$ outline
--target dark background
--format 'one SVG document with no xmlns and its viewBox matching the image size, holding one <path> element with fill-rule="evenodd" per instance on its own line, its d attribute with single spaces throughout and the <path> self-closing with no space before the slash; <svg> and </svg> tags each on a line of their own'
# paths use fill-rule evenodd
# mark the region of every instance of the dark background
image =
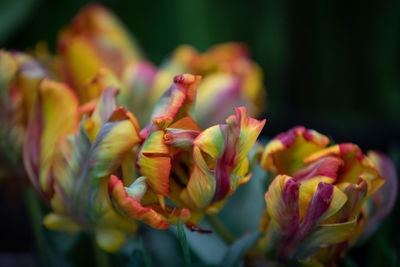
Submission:
<svg viewBox="0 0 400 267">
<path fill-rule="evenodd" d="M 245 42 L 251 50 L 253 58 L 264 70 L 267 93 L 267 107 L 262 116 L 268 119 L 263 135 L 271 137 L 296 125 L 303 125 L 328 135 L 337 142 L 355 142 L 365 152 L 370 149 L 378 149 L 388 154 L 400 170 L 400 1 L 319 1 L 265 1 L 261 0 L 245 1 L 211 0 L 133 1 L 99 1 L 115 12 L 131 32 L 150 60 L 158 64 L 179 44 L 190 44 L 203 51 L 214 44 L 230 41 Z M 70 21 L 86 1 L 14 0 L 0 0 L 0 47 L 8 49 L 20 49 L 33 48 L 37 41 L 45 40 L 54 52 L 58 31 Z M 399 216 L 400 211 L 398 203 L 390 218 L 383 224 L 378 233 L 368 244 L 354 250 L 351 254 L 359 264 L 397 263 L 400 245 Z M 21 237 L 26 244 L 0 242 L 0 250 L 29 250 L 30 246 L 26 243 L 30 232 L 22 229 Z M 11 227 L 3 218 L 0 224 L 1 233 Z M 30 224 L 24 216 L 24 226 Z M 9 205 L 2 201 L 2 205 L 9 209 Z"/>
</svg>

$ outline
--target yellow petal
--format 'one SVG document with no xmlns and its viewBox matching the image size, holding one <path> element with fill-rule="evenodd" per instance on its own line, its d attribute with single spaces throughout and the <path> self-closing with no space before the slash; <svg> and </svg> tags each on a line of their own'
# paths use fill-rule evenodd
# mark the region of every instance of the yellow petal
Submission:
<svg viewBox="0 0 400 267">
<path fill-rule="evenodd" d="M 96 241 L 99 246 L 99 247 L 108 252 L 113 253 L 119 250 L 125 241 L 125 236 L 123 232 L 117 230 L 111 229 L 98 229 L 96 232 Z"/>
<path fill-rule="evenodd" d="M 81 230 L 81 227 L 68 217 L 54 213 L 49 213 L 51 214 L 46 215 L 43 220 L 43 223 L 48 229 L 58 231 L 64 231 L 70 233 L 72 233 L 77 232 Z"/>
</svg>

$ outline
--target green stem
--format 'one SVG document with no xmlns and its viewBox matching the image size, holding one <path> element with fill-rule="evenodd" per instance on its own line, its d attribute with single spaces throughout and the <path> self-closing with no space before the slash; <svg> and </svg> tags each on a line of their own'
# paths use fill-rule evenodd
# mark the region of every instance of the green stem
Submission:
<svg viewBox="0 0 400 267">
<path fill-rule="evenodd" d="M 43 216 L 40 204 L 40 201 L 36 193 L 32 187 L 25 187 L 23 190 L 23 196 L 24 200 L 28 213 L 30 219 L 33 232 L 35 239 L 38 252 L 39 256 L 43 262 L 47 262 L 46 246 L 46 242 L 45 238 L 43 234 L 42 223 Z"/>
<path fill-rule="evenodd" d="M 95 259 L 96 265 L 96 266 L 101 267 L 109 267 L 110 265 L 108 254 L 98 246 L 95 236 L 93 234 L 92 239 L 93 254 Z"/>
<path fill-rule="evenodd" d="M 231 244 L 235 241 L 235 237 L 234 236 L 221 221 L 218 217 L 217 215 L 206 215 L 206 218 L 215 231 L 227 244 Z"/>
</svg>

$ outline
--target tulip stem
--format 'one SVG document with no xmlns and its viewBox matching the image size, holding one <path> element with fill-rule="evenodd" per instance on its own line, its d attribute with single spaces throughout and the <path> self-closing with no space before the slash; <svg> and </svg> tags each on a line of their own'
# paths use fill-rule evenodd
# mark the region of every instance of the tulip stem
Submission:
<svg viewBox="0 0 400 267">
<path fill-rule="evenodd" d="M 96 238 L 93 234 L 92 238 L 93 254 L 95 259 L 96 265 L 96 266 L 101 267 L 109 267 L 110 265 L 108 254 L 103 250 L 99 247 L 96 241 Z"/>
<path fill-rule="evenodd" d="M 47 260 L 46 247 L 46 242 L 45 238 L 43 234 L 42 226 L 42 222 L 43 216 L 41 211 L 40 202 L 36 194 L 36 193 L 32 187 L 25 187 L 23 190 L 23 196 L 26 207 L 28 212 L 32 227 L 33 234 L 35 238 L 37 249 L 40 259 L 44 264 Z"/>
<path fill-rule="evenodd" d="M 206 218 L 209 223 L 213 228 L 218 235 L 228 244 L 231 244 L 235 241 L 235 237 L 234 236 L 229 230 L 221 221 L 218 217 L 217 215 L 206 215 Z"/>
</svg>

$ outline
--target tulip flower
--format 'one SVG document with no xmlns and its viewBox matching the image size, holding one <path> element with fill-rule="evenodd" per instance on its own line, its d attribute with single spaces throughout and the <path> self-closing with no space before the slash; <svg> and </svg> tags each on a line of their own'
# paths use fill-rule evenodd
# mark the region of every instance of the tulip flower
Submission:
<svg viewBox="0 0 400 267">
<path fill-rule="evenodd" d="M 38 99 L 34 115 L 29 123 L 24 146 L 24 153 L 25 165 L 32 183 L 36 189 L 50 204 L 54 211 L 44 217 L 44 224 L 48 229 L 70 232 L 74 232 L 84 229 L 91 230 L 96 233 L 96 239 L 100 247 L 111 252 L 118 250 L 125 240 L 125 232 L 134 232 L 136 228 L 135 222 L 122 217 L 114 209 L 109 198 L 107 185 L 109 177 L 121 164 L 125 156 L 140 141 L 138 125 L 136 120 L 132 114 L 121 107 L 117 107 L 115 99 L 117 89 L 111 86 L 105 89 L 94 110 L 89 117 L 85 115 L 79 124 L 79 112 L 77 99 L 71 90 L 65 85 L 48 80 L 44 80 L 40 86 Z"/>
<path fill-rule="evenodd" d="M 39 85 L 42 79 L 47 76 L 47 72 L 42 68 L 38 62 L 28 55 L 18 52 L 9 52 L 4 50 L 0 50 L 0 123 L 2 126 L 0 130 L 0 145 L 2 153 L 2 158 L 6 159 L 11 165 L 7 166 L 7 170 L 13 167 L 18 170 L 18 166 L 21 161 L 21 150 L 24 138 L 27 122 L 32 114 L 34 103 L 36 99 Z"/>
<path fill-rule="evenodd" d="M 101 179 L 110 175 L 119 165 L 123 157 L 140 139 L 137 134 L 137 123 L 132 115 L 121 108 L 117 108 L 114 99 L 117 88 L 110 86 L 103 94 L 90 117 L 85 116 L 79 124 L 79 107 L 78 99 L 68 86 L 45 78 L 39 85 L 38 94 L 32 117 L 29 122 L 24 143 L 24 163 L 29 177 L 37 192 L 51 205 L 53 212 L 47 215 L 44 220 L 44 225 L 50 229 L 72 232 L 82 229 L 91 229 L 96 231 L 96 237 L 100 246 L 109 251 L 114 251 L 120 247 L 124 239 L 123 232 L 119 229 L 133 231 L 136 227 L 134 222 L 123 220 L 114 210 L 109 200 L 106 181 Z"/>
<path fill-rule="evenodd" d="M 259 115 L 264 99 L 263 79 L 261 69 L 250 59 L 246 48 L 243 44 L 229 43 L 216 46 L 203 54 L 189 46 L 180 46 L 173 52 L 171 57 L 164 62 L 159 69 L 147 62 L 136 62 L 128 65 L 124 71 L 122 80 L 125 87 L 120 94 L 120 101 L 128 106 L 130 110 L 137 110 L 139 105 L 142 113 L 151 114 L 147 107 L 152 107 L 165 92 L 172 78 L 176 75 L 183 73 L 190 73 L 203 76 L 202 81 L 198 86 L 196 102 L 194 109 L 193 118 L 203 127 L 208 127 L 225 119 L 230 113 L 234 106 L 248 106 L 251 117 Z"/>
<path fill-rule="evenodd" d="M 159 69 L 144 61 L 140 61 L 141 53 L 132 39 L 117 18 L 104 8 L 98 5 L 87 5 L 76 17 L 68 27 L 61 32 L 58 43 L 59 65 L 63 78 L 77 93 L 81 103 L 85 103 L 100 96 L 101 92 L 93 90 L 88 91 L 82 89 L 89 79 L 95 75 L 99 68 L 106 68 L 122 80 L 121 94 L 119 96 L 119 102 L 135 114 L 142 114 L 138 117 L 140 125 L 145 125 L 149 118 L 152 108 L 168 87 L 174 76 L 183 73 L 191 73 L 203 76 L 203 81 L 199 86 L 197 100 L 194 117 L 201 126 L 210 126 L 221 121 L 227 117 L 234 106 L 248 106 L 250 116 L 258 116 L 264 103 L 263 75 L 260 67 L 249 59 L 248 49 L 244 45 L 236 43 L 229 43 L 215 46 L 202 54 L 190 46 L 182 46 L 177 48 L 172 55 Z"/>
<path fill-rule="evenodd" d="M 24 146 L 24 154 L 25 166 L 33 185 L 42 197 L 50 203 L 53 211 L 44 218 L 44 223 L 47 228 L 61 231 L 74 232 L 87 229 L 95 232 L 99 246 L 108 251 L 113 252 L 119 249 L 124 242 L 126 233 L 134 233 L 136 229 L 135 219 L 140 220 L 158 229 L 166 229 L 171 222 L 176 223 L 179 217 L 186 222 L 190 217 L 190 212 L 186 209 L 179 209 L 160 205 L 152 190 L 147 190 L 146 178 L 128 175 L 128 171 L 134 163 L 130 156 L 142 142 L 138 122 L 131 112 L 117 105 L 116 96 L 118 92 L 117 83 L 105 72 L 101 72 L 87 84 L 88 88 L 96 87 L 103 92 L 100 99 L 80 107 L 74 94 L 66 85 L 45 79 L 40 85 L 39 94 L 34 113 L 29 123 Z M 119 170 L 122 170 L 123 180 L 118 179 Z M 130 182 L 125 188 L 123 182 Z M 80 123 L 79 116 L 83 116 Z"/>
<path fill-rule="evenodd" d="M 116 88 L 110 87 L 105 89 L 95 109 L 89 118 L 85 116 L 81 122 L 78 131 L 74 134 L 59 139 L 57 152 L 53 156 L 52 172 L 54 192 L 50 202 L 54 212 L 45 217 L 44 224 L 51 230 L 76 231 L 82 229 L 89 229 L 95 232 L 99 246 L 108 251 L 117 251 L 124 241 L 124 232 L 133 232 L 136 228 L 134 221 L 123 218 L 114 209 L 110 201 L 108 193 L 108 178 L 121 164 L 124 158 L 136 144 L 140 142 L 139 132 L 137 122 L 133 115 L 121 107 L 117 107 L 115 100 Z"/>
<path fill-rule="evenodd" d="M 192 226 L 197 223 L 204 213 L 216 213 L 222 208 L 223 204 L 239 185 L 243 184 L 251 178 L 251 174 L 248 174 L 248 165 L 247 154 L 259 135 L 265 123 L 248 117 L 244 107 L 236 108 L 236 115 L 232 115 L 227 118 L 226 124 L 216 125 L 203 131 L 191 117 L 197 87 L 201 77 L 186 74 L 175 77 L 174 83 L 160 99 L 152 113 L 152 121 L 141 131 L 141 135 L 145 140 L 138 152 L 136 159 L 137 171 L 146 178 L 147 183 L 160 200 L 161 207 L 163 204 L 163 197 L 167 197 L 179 207 L 183 207 L 191 210 L 192 216 L 187 225 Z"/>
<path fill-rule="evenodd" d="M 265 123 L 265 120 L 261 121 L 248 117 L 246 108 L 240 107 L 235 109 L 236 114 L 229 116 L 226 120 L 226 124 L 221 124 L 210 127 L 200 133 L 193 141 L 193 162 L 192 169 L 185 185 L 175 179 L 175 190 L 179 190 L 179 194 L 177 197 L 181 203 L 195 212 L 213 214 L 218 212 L 227 199 L 236 189 L 239 186 L 246 183 L 251 177 L 247 155 L 254 144 Z"/>
<path fill-rule="evenodd" d="M 80 89 L 86 82 L 95 75 L 99 68 L 104 67 L 108 68 L 119 78 L 123 70 L 128 63 L 136 61 L 142 57 L 137 46 L 132 38 L 125 29 L 120 21 L 109 11 L 99 5 L 91 4 L 82 9 L 69 26 L 62 31 L 59 37 L 58 44 L 58 50 L 60 57 L 60 62 L 63 75 L 68 84 L 77 91 L 80 101 L 84 103 L 93 98 L 99 97 L 102 92 L 86 92 Z"/>
<path fill-rule="evenodd" d="M 69 26 L 61 32 L 58 43 L 59 63 L 63 79 L 75 90 L 81 103 L 85 103 L 100 96 L 101 92 L 93 90 L 88 91 L 82 89 L 89 79 L 95 75 L 99 68 L 106 68 L 122 80 L 121 94 L 119 96 L 120 103 L 136 114 L 140 111 L 139 122 L 142 126 L 148 121 L 152 108 L 168 87 L 174 76 L 183 73 L 191 73 L 203 76 L 203 81 L 199 86 L 197 100 L 194 117 L 201 126 L 210 126 L 221 121 L 227 117 L 234 106 L 248 106 L 250 116 L 258 116 L 264 103 L 263 75 L 260 67 L 250 59 L 247 47 L 238 43 L 228 43 L 215 46 L 203 54 L 189 46 L 179 46 L 159 69 L 144 61 L 140 61 L 142 56 L 137 46 L 122 25 L 114 15 L 101 6 L 92 4 L 82 9 Z"/>
<path fill-rule="evenodd" d="M 259 66 L 250 59 L 248 50 L 245 45 L 238 43 L 226 43 L 214 46 L 204 53 L 201 54 L 193 48 L 188 46 L 182 46 L 177 48 L 173 53 L 171 57 L 162 67 L 163 72 L 174 74 L 188 72 L 204 76 L 203 83 L 199 85 L 195 113 L 196 119 L 200 125 L 209 126 L 219 122 L 228 116 L 233 107 L 238 106 L 244 106 L 248 107 L 250 116 L 258 116 L 264 104 L 263 74 Z"/>
<path fill-rule="evenodd" d="M 267 208 L 260 227 L 266 233 L 264 242 L 268 255 L 273 258 L 288 261 L 298 260 L 310 264 L 326 264 L 334 262 L 344 255 L 345 249 L 356 241 L 363 229 L 364 223 L 360 219 L 361 207 L 386 181 L 372 161 L 368 157 L 364 156 L 358 146 L 348 143 L 339 144 L 327 147 L 330 139 L 312 130 L 307 130 L 303 127 L 295 127 L 287 132 L 283 133 L 272 139 L 265 149 L 262 157 L 261 166 L 276 176 L 265 195 Z"/>
</svg>

